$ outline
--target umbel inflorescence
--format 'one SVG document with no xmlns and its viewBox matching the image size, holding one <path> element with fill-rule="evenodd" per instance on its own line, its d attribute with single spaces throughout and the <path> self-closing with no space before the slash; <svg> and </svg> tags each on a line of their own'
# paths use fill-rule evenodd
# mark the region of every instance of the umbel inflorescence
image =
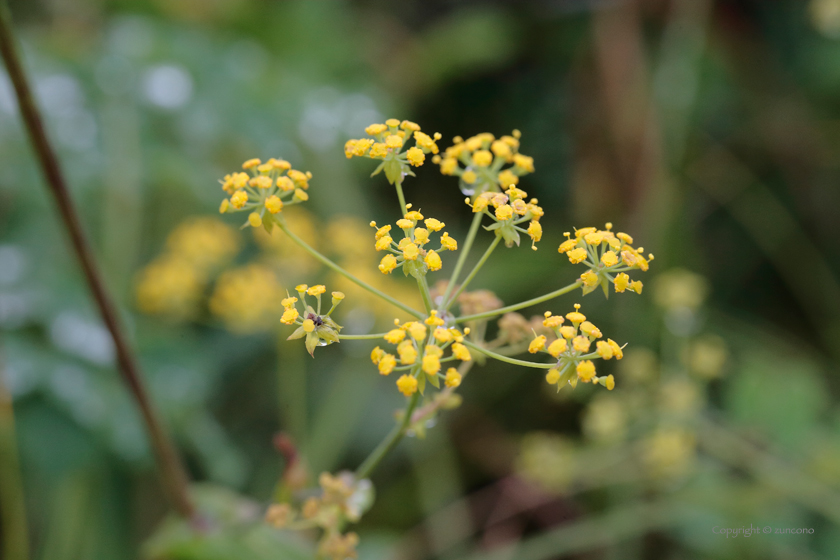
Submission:
<svg viewBox="0 0 840 560">
<path fill-rule="evenodd" d="M 545 371 L 545 380 L 558 389 L 587 382 L 614 389 L 613 375 L 597 375 L 595 361 L 623 358 L 622 346 L 605 335 L 581 313 L 579 304 L 563 316 L 549 311 L 530 321 L 516 311 L 543 303 L 579 289 L 584 296 L 600 286 L 605 293 L 642 292 L 642 282 L 629 276 L 628 271 L 646 271 L 653 256 L 633 247 L 633 238 L 607 224 L 603 230 L 592 227 L 575 229 L 558 248 L 574 264 L 583 264 L 587 269 L 569 284 L 536 298 L 506 306 L 488 290 L 467 290 L 502 241 L 508 249 L 519 246 L 523 235 L 530 239 L 533 251 L 541 240 L 543 208 L 520 187 L 521 179 L 535 171 L 533 158 L 520 153 L 520 131 L 498 138 L 487 132 L 465 139 L 456 136 L 453 145 L 440 153 L 440 134 L 427 135 L 414 122 L 389 119 L 383 124 L 373 124 L 365 129 L 367 137 L 349 140 L 343 149 L 347 158 L 367 158 L 378 162 L 371 175 L 383 174 L 395 190 L 401 211 L 394 223 L 382 225 L 372 222 L 371 251 L 382 253 L 377 269 L 387 275 L 399 270 L 415 280 L 424 308 L 416 309 L 355 276 L 311 247 L 288 226 L 283 209 L 307 201 L 311 173 L 294 170 L 284 159 L 248 160 L 241 171 L 226 176 L 221 185 L 227 195 L 220 208 L 221 213 L 248 212 L 244 227 L 280 228 L 292 241 L 329 268 L 413 318 L 408 321 L 395 320 L 391 331 L 373 334 L 344 334 L 331 315 L 345 297 L 342 292 L 332 292 L 330 309 L 322 305 L 323 285 L 299 285 L 281 301 L 280 323 L 297 327 L 288 339 L 304 338 L 307 350 L 314 355 L 315 348 L 347 340 L 380 340 L 371 352 L 371 360 L 381 376 L 395 375 L 397 389 L 408 399 L 396 428 L 355 472 L 321 479 L 320 498 L 302 503 L 291 501 L 273 506 L 267 520 L 278 526 L 322 528 L 321 553 L 336 558 L 354 557 L 355 534 L 341 534 L 346 521 L 356 521 L 365 480 L 381 459 L 411 427 L 417 429 L 441 409 L 453 406 L 455 392 L 480 355 L 514 365 Z M 466 239 L 459 243 L 445 230 L 447 225 L 406 201 L 403 184 L 430 156 L 444 176 L 455 176 L 473 217 Z M 472 269 L 464 274 L 464 266 L 482 228 L 489 234 L 490 241 Z M 499 319 L 496 338 L 487 341 L 488 322 Z M 534 360 L 514 358 L 518 354 L 531 354 Z M 440 390 L 433 395 L 427 391 L 428 384 Z"/>
</svg>

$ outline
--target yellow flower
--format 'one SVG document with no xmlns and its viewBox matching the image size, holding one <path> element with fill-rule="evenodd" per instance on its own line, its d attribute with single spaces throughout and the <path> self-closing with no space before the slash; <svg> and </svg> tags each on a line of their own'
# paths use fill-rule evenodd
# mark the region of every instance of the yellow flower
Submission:
<svg viewBox="0 0 840 560">
<path fill-rule="evenodd" d="M 376 136 L 389 129 L 387 125 L 381 124 L 372 124 L 365 128 L 365 132 L 370 136 Z"/>
<path fill-rule="evenodd" d="M 439 270 L 442 266 L 442 262 L 440 256 L 433 250 L 429 250 L 424 260 L 430 271 L 435 271 Z"/>
<path fill-rule="evenodd" d="M 232 195 L 230 199 L 232 207 L 236 209 L 240 209 L 244 207 L 248 200 L 248 195 L 245 191 L 239 190 Z"/>
<path fill-rule="evenodd" d="M 449 329 L 441 328 L 436 328 L 433 333 L 434 338 L 441 343 L 445 343 L 451 341 L 453 338 L 453 334 Z"/>
<path fill-rule="evenodd" d="M 580 304 L 574 304 L 575 310 L 576 311 L 566 314 L 566 318 L 576 324 L 580 323 L 586 320 L 586 316 L 579 312 Z"/>
<path fill-rule="evenodd" d="M 417 246 L 413 243 L 407 243 L 403 251 L 403 257 L 407 260 L 416 260 L 419 255 L 419 250 Z"/>
<path fill-rule="evenodd" d="M 577 239 L 568 239 L 559 246 L 558 251 L 560 254 L 565 253 L 569 251 L 575 247 L 577 243 Z"/>
<path fill-rule="evenodd" d="M 414 227 L 414 223 L 413 221 L 409 219 L 404 218 L 397 221 L 396 224 L 399 228 L 405 230 Z"/>
<path fill-rule="evenodd" d="M 493 161 L 493 157 L 492 153 L 486 150 L 479 150 L 474 152 L 472 157 L 474 164 L 480 167 L 486 167 L 490 165 Z"/>
<path fill-rule="evenodd" d="M 562 326 L 559 330 L 561 336 L 565 339 L 570 339 L 574 337 L 576 332 L 575 327 L 571 326 Z"/>
<path fill-rule="evenodd" d="M 310 333 L 310 332 L 314 331 L 315 327 L 314 321 L 311 319 L 308 319 L 304 320 L 302 325 L 304 332 Z"/>
<path fill-rule="evenodd" d="M 461 174 L 461 178 L 465 183 L 470 184 L 474 184 L 477 179 L 476 173 L 471 170 L 468 170 Z"/>
<path fill-rule="evenodd" d="M 437 310 L 432 310 L 429 317 L 425 319 L 424 324 L 431 326 L 441 326 L 445 324 L 445 321 L 439 317 L 437 317 Z"/>
<path fill-rule="evenodd" d="M 587 337 L 583 336 L 578 336 L 573 339 L 572 344 L 573 348 L 578 352 L 584 353 L 589 351 L 590 345 L 590 341 Z"/>
<path fill-rule="evenodd" d="M 612 267 L 618 263 L 618 257 L 615 252 L 611 251 L 605 251 L 600 260 L 607 267 Z"/>
<path fill-rule="evenodd" d="M 294 194 L 293 199 L 299 201 L 308 201 L 309 197 L 308 193 L 301 189 L 302 188 L 297 188 L 294 190 Z"/>
<path fill-rule="evenodd" d="M 551 368 L 546 375 L 546 380 L 549 384 L 554 385 L 558 383 L 561 377 L 559 370 L 555 368 Z"/>
<path fill-rule="evenodd" d="M 403 140 L 400 136 L 396 135 L 390 135 L 386 137 L 385 142 L 386 147 L 390 149 L 397 149 L 401 148 L 403 144 Z"/>
<path fill-rule="evenodd" d="M 584 321 L 580 326 L 580 331 L 592 338 L 601 338 L 602 334 L 600 330 L 592 323 L 589 321 Z"/>
<path fill-rule="evenodd" d="M 393 369 L 396 365 L 396 358 L 392 354 L 386 353 L 379 359 L 378 366 L 378 370 L 381 375 L 387 375 L 391 373 Z"/>
<path fill-rule="evenodd" d="M 383 274 L 387 274 L 391 272 L 396 268 L 397 264 L 397 260 L 394 255 L 388 254 L 390 255 L 386 255 L 382 258 L 378 267 Z"/>
<path fill-rule="evenodd" d="M 443 249 L 452 251 L 457 250 L 458 246 L 456 240 L 449 236 L 448 232 L 444 232 L 440 239 L 441 244 Z"/>
<path fill-rule="evenodd" d="M 376 240 L 375 245 L 376 251 L 381 251 L 389 249 L 393 240 L 391 237 L 386 235 Z"/>
<path fill-rule="evenodd" d="M 281 176 L 276 180 L 276 185 L 281 191 L 285 192 L 289 192 L 295 189 L 294 183 L 289 177 L 285 176 Z"/>
<path fill-rule="evenodd" d="M 599 355 L 602 359 L 608 360 L 613 357 L 613 351 L 611 347 L 608 342 L 602 341 L 597 341 L 596 346 L 596 350 Z"/>
<path fill-rule="evenodd" d="M 502 221 L 511 219 L 513 215 L 513 208 L 509 205 L 505 204 L 498 207 L 495 211 L 495 215 L 497 219 Z"/>
<path fill-rule="evenodd" d="M 587 257 L 587 253 L 586 249 L 582 248 L 577 248 L 570 250 L 567 254 L 569 261 L 573 264 L 577 264 L 584 261 Z"/>
<path fill-rule="evenodd" d="M 561 316 L 552 316 L 550 312 L 546 312 L 544 321 L 543 322 L 543 326 L 554 329 L 562 325 L 565 319 Z"/>
<path fill-rule="evenodd" d="M 371 359 L 374 364 L 378 364 L 383 357 L 387 354 L 377 345 L 371 352 Z"/>
<path fill-rule="evenodd" d="M 436 232 L 440 231 L 446 225 L 435 218 L 429 218 L 424 221 L 424 223 L 429 230 Z"/>
<path fill-rule="evenodd" d="M 441 160 L 440 165 L 441 173 L 445 175 L 453 175 L 458 167 L 457 159 L 450 157 Z"/>
<path fill-rule="evenodd" d="M 527 230 L 528 235 L 531 237 L 533 243 L 540 242 L 542 235 L 542 228 L 539 222 L 535 221 L 531 221 Z"/>
<path fill-rule="evenodd" d="M 281 305 L 285 308 L 294 307 L 294 304 L 298 301 L 298 297 L 287 297 L 282 299 L 281 301 Z"/>
<path fill-rule="evenodd" d="M 417 358 L 418 353 L 412 340 L 406 340 L 398 344 L 397 351 L 400 356 L 401 364 L 406 365 L 414 364 Z"/>
<path fill-rule="evenodd" d="M 451 367 L 447 370 L 444 383 L 447 387 L 454 388 L 460 386 L 462 379 L 462 375 L 458 372 L 456 368 Z"/>
<path fill-rule="evenodd" d="M 414 235 L 414 242 L 419 245 L 423 245 L 429 241 L 429 231 L 424 228 L 417 227 L 419 228 L 415 228 Z"/>
<path fill-rule="evenodd" d="M 438 153 L 439 149 L 435 141 L 428 135 L 419 131 L 417 128 L 414 132 L 414 137 L 416 145 L 426 151 L 436 154 Z M 435 139 L 439 139 L 441 134 L 435 133 Z"/>
<path fill-rule="evenodd" d="M 607 342 L 611 348 L 614 356 L 617 360 L 621 360 L 623 357 L 623 353 L 622 349 L 616 342 L 611 339 L 608 339 Z"/>
<path fill-rule="evenodd" d="M 529 353 L 535 353 L 545 348 L 546 338 L 543 334 L 533 339 L 529 345 L 528 349 Z"/>
<path fill-rule="evenodd" d="M 285 310 L 280 320 L 281 323 L 289 325 L 294 324 L 296 320 L 299 316 L 299 312 L 293 307 L 285 309 Z"/>
<path fill-rule="evenodd" d="M 595 366 L 591 360 L 583 360 L 577 364 L 576 369 L 577 374 L 579 379 L 583 382 L 587 383 L 591 381 L 595 374 Z"/>
<path fill-rule="evenodd" d="M 440 369 L 440 357 L 434 354 L 427 354 L 423 356 L 422 364 L 422 368 L 424 372 L 431 376 L 436 374 Z"/>
<path fill-rule="evenodd" d="M 619 273 L 614 280 L 614 285 L 616 293 L 623 293 L 628 287 L 630 281 L 629 276 L 625 273 Z"/>
<path fill-rule="evenodd" d="M 631 284 L 630 288 L 638 294 L 642 294 L 643 285 L 641 281 L 633 281 Z"/>
<path fill-rule="evenodd" d="M 262 219 L 259 213 L 253 211 L 248 218 L 249 224 L 253 227 L 260 227 L 262 224 Z"/>
<path fill-rule="evenodd" d="M 550 355 L 555 358 L 558 358 L 560 354 L 567 350 L 567 341 L 563 338 L 558 338 L 551 343 L 548 347 L 547 350 Z"/>
<path fill-rule="evenodd" d="M 283 204 L 279 197 L 275 195 L 273 195 L 267 199 L 266 198 L 265 205 L 266 209 L 272 214 L 276 214 L 280 212 L 283 208 Z"/>
<path fill-rule="evenodd" d="M 452 344 L 452 353 L 455 358 L 462 361 L 471 361 L 471 356 L 470 352 L 466 346 L 460 343 L 456 342 Z"/>
<path fill-rule="evenodd" d="M 598 275 L 591 270 L 589 270 L 581 275 L 580 277 L 584 284 L 586 286 L 590 287 L 595 286 L 599 283 L 599 279 Z"/>
<path fill-rule="evenodd" d="M 404 374 L 397 380 L 397 384 L 398 390 L 402 393 L 407 397 L 412 396 L 417 390 L 418 383 L 416 379 L 412 376 Z"/>
<path fill-rule="evenodd" d="M 220 205 L 219 212 L 221 213 L 226 213 L 230 206 L 230 202 L 229 199 L 223 199 L 221 204 Z"/>
<path fill-rule="evenodd" d="M 604 384 L 604 385 L 609 391 L 613 390 L 615 385 L 614 376 L 611 374 L 606 377 Z"/>
<path fill-rule="evenodd" d="M 417 167 L 421 166 L 424 162 L 425 158 L 425 154 L 421 149 L 416 147 L 411 147 L 406 152 L 406 156 L 409 163 L 413 166 Z"/>
<path fill-rule="evenodd" d="M 317 296 L 325 293 L 326 289 L 324 285 L 317 285 L 307 288 L 307 294 L 311 296 Z"/>
<path fill-rule="evenodd" d="M 533 158 L 531 157 L 520 154 L 516 154 L 513 158 L 516 166 L 529 173 L 533 173 L 534 169 Z"/>
<path fill-rule="evenodd" d="M 409 324 L 408 329 L 409 334 L 416 340 L 420 341 L 426 339 L 427 330 L 426 326 L 421 323 L 417 322 L 413 322 Z"/>
<path fill-rule="evenodd" d="M 261 160 L 257 158 L 252 158 L 254 159 L 250 159 L 243 163 L 242 168 L 248 170 L 246 169 L 251 169 L 255 168 L 261 164 Z"/>
</svg>

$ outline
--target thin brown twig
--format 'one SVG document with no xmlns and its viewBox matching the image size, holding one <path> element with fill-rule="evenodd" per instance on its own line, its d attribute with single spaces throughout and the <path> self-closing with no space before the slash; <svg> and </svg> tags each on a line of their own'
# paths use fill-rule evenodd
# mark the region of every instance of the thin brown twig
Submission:
<svg viewBox="0 0 840 560">
<path fill-rule="evenodd" d="M 195 510 L 188 494 L 187 476 L 176 450 L 152 405 L 141 380 L 137 363 L 120 326 L 115 308 L 98 271 L 94 257 L 83 233 L 79 218 L 72 203 L 58 160 L 46 134 L 41 116 L 33 98 L 31 90 L 17 50 L 12 30 L 12 19 L 6 0 L 0 0 L 0 51 L 16 94 L 23 120 L 42 171 L 60 214 L 85 277 L 105 324 L 112 336 L 121 373 L 142 414 L 155 454 L 166 491 L 176 511 L 183 516 L 189 518 L 193 517 Z"/>
</svg>

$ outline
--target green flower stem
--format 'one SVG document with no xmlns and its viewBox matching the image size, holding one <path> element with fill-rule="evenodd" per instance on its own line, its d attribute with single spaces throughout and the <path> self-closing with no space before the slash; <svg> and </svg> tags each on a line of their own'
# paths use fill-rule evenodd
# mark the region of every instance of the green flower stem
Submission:
<svg viewBox="0 0 840 560">
<path fill-rule="evenodd" d="M 462 248 L 457 262 L 442 299 L 444 303 L 448 301 L 473 244 L 483 217 L 483 213 L 479 212 L 475 214 L 466 239 Z"/>
<path fill-rule="evenodd" d="M 349 335 L 339 334 L 339 339 L 344 340 L 368 340 L 383 339 L 387 333 L 374 333 L 376 334 L 354 335 Z"/>
<path fill-rule="evenodd" d="M 433 305 L 431 300 L 430 291 L 425 277 L 421 277 L 417 279 L 418 285 L 420 289 L 426 311 L 430 314 L 432 309 L 433 309 Z"/>
<path fill-rule="evenodd" d="M 402 181 L 395 182 L 395 186 L 399 201 L 402 213 L 403 218 L 408 211 L 406 204 L 402 187 Z"/>
<path fill-rule="evenodd" d="M 458 289 L 444 305 L 444 310 L 448 310 L 458 297 L 470 283 L 488 259 L 489 257 L 498 245 L 502 238 L 500 235 L 497 235 L 473 269 Z"/>
<path fill-rule="evenodd" d="M 395 448 L 405 435 L 412 420 L 412 414 L 419 401 L 420 393 L 415 391 L 403 413 L 403 417 L 401 421 L 372 452 L 357 469 L 355 475 L 357 480 L 368 478 L 372 472 L 389 452 Z"/>
<path fill-rule="evenodd" d="M 538 363 L 515 359 L 488 350 L 465 339 L 463 343 L 470 348 L 486 355 L 489 357 L 511 364 L 540 369 L 550 369 L 556 367 L 556 363 Z"/>
<path fill-rule="evenodd" d="M 392 297 L 371 286 L 347 271 L 310 246 L 304 241 L 290 230 L 282 219 L 277 221 L 280 228 L 295 242 L 315 258 L 336 272 L 344 276 L 361 287 L 415 317 L 420 318 L 425 317 L 422 313 L 413 309 Z"/>
<path fill-rule="evenodd" d="M 518 310 L 550 300 L 570 292 L 578 288 L 582 285 L 582 281 L 579 280 L 563 288 L 536 298 L 531 299 L 520 303 L 494 310 L 478 314 L 460 317 L 456 319 L 456 323 L 461 323 L 480 320 L 490 318 L 509 312 Z"/>
</svg>

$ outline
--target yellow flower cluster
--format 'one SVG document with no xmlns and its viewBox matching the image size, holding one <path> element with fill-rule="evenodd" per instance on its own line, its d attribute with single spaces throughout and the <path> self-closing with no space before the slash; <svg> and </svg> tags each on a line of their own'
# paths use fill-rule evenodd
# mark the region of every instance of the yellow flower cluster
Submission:
<svg viewBox="0 0 840 560">
<path fill-rule="evenodd" d="M 209 302 L 210 311 L 222 319 L 230 330 L 243 333 L 254 332 L 271 328 L 275 323 L 282 292 L 277 277 L 271 268 L 258 264 L 251 264 L 246 266 L 225 271 L 219 278 Z"/>
<path fill-rule="evenodd" d="M 446 232 L 440 233 L 440 246 L 436 249 L 426 248 L 430 241 L 430 233 L 439 233 L 446 225 L 442 222 L 433 218 L 428 218 L 424 220 L 424 216 L 418 211 L 411 210 L 411 203 L 405 206 L 409 210 L 402 219 L 396 222 L 397 227 L 403 231 L 404 236 L 397 244 L 391 235 L 392 228 L 390 224 L 378 228 L 376 222 L 371 222 L 370 226 L 376 229 L 375 238 L 375 250 L 390 252 L 382 258 L 378 268 L 384 274 L 388 274 L 401 265 L 405 274 L 420 278 L 430 271 L 440 270 L 442 264 L 439 252 L 447 250 L 452 251 L 457 250 L 457 242 Z M 425 227 L 416 227 L 422 219 Z"/>
<path fill-rule="evenodd" d="M 353 139 L 346 141 L 344 149 L 347 158 L 358 157 L 365 157 L 382 161 L 372 175 L 373 176 L 384 170 L 390 184 L 400 181 L 404 175 L 414 175 L 410 167 L 418 167 L 423 164 L 428 153 L 437 154 L 439 149 L 436 143 L 442 136 L 438 133 L 430 136 L 422 132 L 418 124 L 406 120 L 402 121 L 391 118 L 383 124 L 371 124 L 364 130 L 371 138 Z M 415 146 L 405 149 L 412 136 Z"/>
<path fill-rule="evenodd" d="M 309 172 L 303 172 L 293 169 L 288 161 L 272 158 L 264 163 L 255 158 L 245 162 L 242 167 L 246 172 L 239 172 L 226 175 L 222 181 L 222 188 L 230 197 L 223 200 L 220 207 L 220 213 L 243 211 L 250 211 L 247 222 L 253 227 L 264 226 L 269 233 L 274 223 L 274 216 L 282 211 L 284 207 L 308 200 L 309 181 L 313 175 Z"/>
<path fill-rule="evenodd" d="M 418 391 L 424 392 L 426 378 L 438 389 L 442 378 L 447 387 L 458 387 L 461 382 L 461 375 L 455 367 L 448 368 L 445 374 L 441 373 L 442 363 L 458 360 L 464 362 L 472 360 L 469 349 L 463 344 L 465 334 L 469 334 L 469 328 L 463 332 L 454 328 L 444 328 L 444 321 L 437 316 L 437 311 L 433 310 L 423 323 L 415 321 L 400 324 L 395 320 L 395 327 L 383 337 L 387 342 L 396 346 L 400 366 L 397 366 L 397 356 L 386 352 L 378 346 L 371 352 L 371 360 L 378 368 L 381 375 L 388 375 L 396 369 L 413 369 L 419 360 L 420 367 L 415 373 L 402 375 L 396 382 L 398 389 L 407 397 Z M 451 356 L 444 358 L 444 351 L 451 346 Z"/>
<path fill-rule="evenodd" d="M 558 391 L 567 383 L 574 387 L 578 381 L 586 383 L 599 383 L 611 391 L 614 387 L 613 375 L 597 377 L 593 359 L 623 359 L 622 347 L 611 339 L 600 340 L 603 336 L 600 330 L 579 311 L 580 305 L 575 303 L 575 311 L 568 313 L 565 317 L 552 315 L 551 312 L 545 312 L 543 326 L 554 332 L 556 338 L 550 342 L 545 335 L 536 336 L 529 345 L 528 351 L 533 354 L 540 352 L 547 353 L 558 362 L 556 367 L 549 370 L 546 379 L 549 384 L 558 386 Z M 572 325 L 563 325 L 567 319 Z M 592 342 L 596 344 L 593 352 Z"/>
<path fill-rule="evenodd" d="M 607 296 L 609 283 L 613 283 L 616 292 L 622 293 L 628 289 L 640 294 L 643 287 L 642 281 L 631 281 L 626 271 L 637 269 L 648 271 L 650 261 L 655 257 L 650 253 L 646 258 L 643 254 L 644 248 L 632 248 L 633 238 L 624 232 L 612 233 L 612 223 L 606 223 L 605 230 L 589 227 L 576 230 L 573 238 L 569 232 L 565 234 L 568 239 L 560 245 L 558 251 L 562 254 L 566 254 L 572 264 L 583 263 L 589 266 L 589 270 L 581 275 L 584 295 L 590 292 L 600 285 Z"/>
<path fill-rule="evenodd" d="M 189 318 L 198 312 L 201 296 L 215 271 L 230 261 L 239 250 L 240 240 L 236 231 L 221 221 L 211 218 L 191 218 L 180 224 L 167 238 L 165 251 L 145 267 L 138 275 L 135 289 L 138 306 L 144 313 L 161 315 L 178 320 Z"/>
<path fill-rule="evenodd" d="M 474 196 L 465 200 L 475 213 L 482 212 L 491 217 L 496 223 L 486 228 L 490 231 L 495 231 L 502 236 L 507 247 L 520 244 L 520 232 L 528 235 L 532 241 L 532 249 L 537 250 L 535 244 L 542 238 L 542 228 L 539 221 L 544 214 L 543 208 L 537 205 L 538 201 L 535 197 L 526 203 L 527 192 L 511 185 L 504 193 L 489 191 Z M 524 229 L 518 225 L 530 221 L 528 228 Z M 490 207 L 494 209 L 490 213 Z"/>
<path fill-rule="evenodd" d="M 331 317 L 332 313 L 345 297 L 343 293 L 338 291 L 332 292 L 331 309 L 325 314 L 321 315 L 321 295 L 327 291 L 324 285 L 309 286 L 302 284 L 295 287 L 300 299 L 293 296 L 288 296 L 281 301 L 284 311 L 280 319 L 281 323 L 289 325 L 298 324 L 299 326 L 286 340 L 292 340 L 306 337 L 305 344 L 308 351 L 312 356 L 316 347 L 323 346 L 339 341 L 339 333 L 342 328 Z M 316 308 L 306 303 L 306 295 L 316 298 Z M 304 313 L 299 312 L 296 305 L 300 300 Z"/>
<path fill-rule="evenodd" d="M 506 191 L 509 187 L 517 185 L 521 176 L 534 172 L 533 158 L 518 153 L 521 133 L 515 129 L 511 135 L 496 139 L 492 133 L 482 133 L 465 140 L 460 137 L 454 139 L 454 145 L 446 149 L 443 155 L 432 160 L 440 165 L 441 174 L 459 176 L 461 189 L 466 194 L 479 194 L 489 191 L 495 192 Z"/>
<path fill-rule="evenodd" d="M 272 504 L 266 512 L 264 521 L 277 528 L 307 528 L 318 527 L 323 531 L 318 548 L 318 557 L 334 560 L 358 559 L 356 548 L 359 539 L 355 532 L 342 533 L 342 527 L 345 521 L 358 522 L 361 517 L 362 509 L 368 507 L 371 497 L 370 481 L 356 481 L 351 472 L 341 472 L 336 477 L 324 471 L 319 478 L 320 491 L 317 496 L 310 496 L 297 508 L 288 503 Z"/>
</svg>

